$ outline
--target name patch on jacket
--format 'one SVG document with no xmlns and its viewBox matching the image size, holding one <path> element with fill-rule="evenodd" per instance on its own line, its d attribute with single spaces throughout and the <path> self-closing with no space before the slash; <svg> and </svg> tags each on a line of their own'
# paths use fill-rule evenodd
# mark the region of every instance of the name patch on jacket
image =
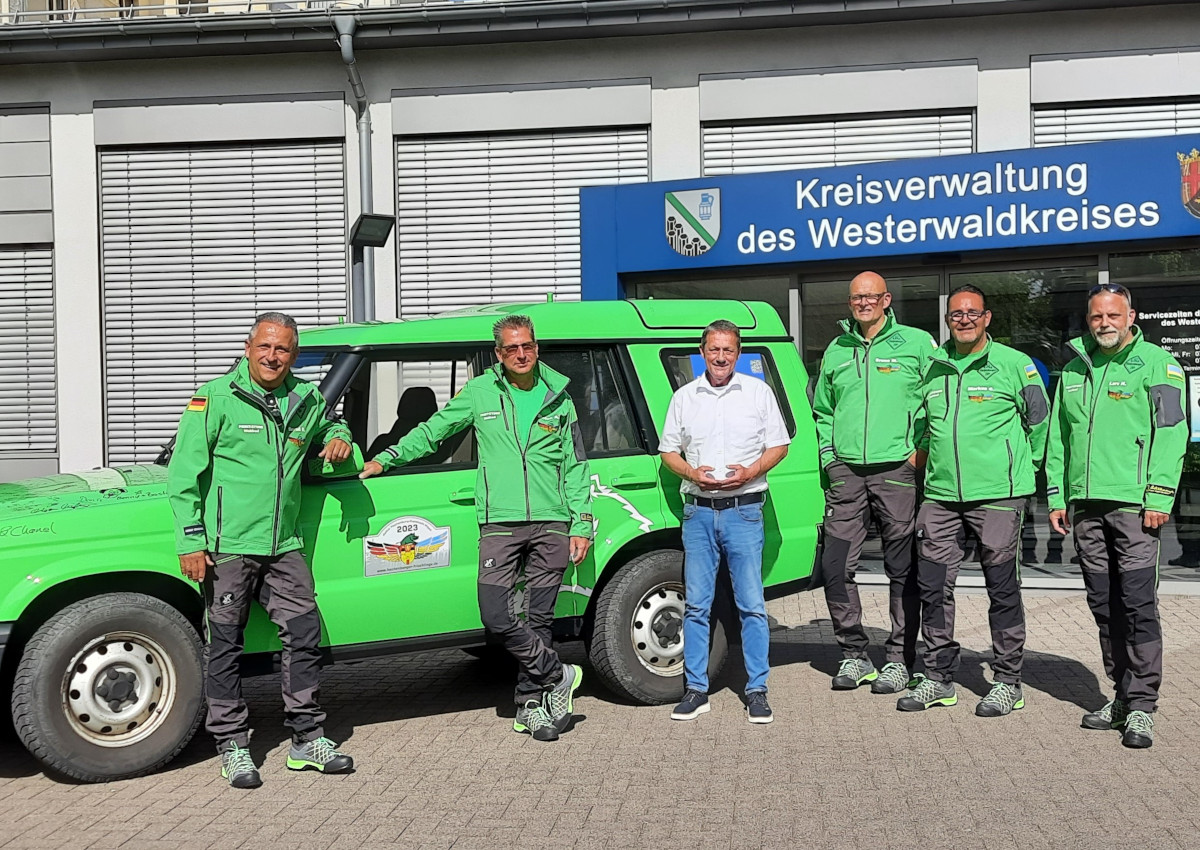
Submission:
<svg viewBox="0 0 1200 850">
<path fill-rule="evenodd" d="M 264 428 L 264 426 L 260 424 L 240 424 L 238 427 L 244 432 L 254 434 L 261 432 Z"/>
<path fill-rule="evenodd" d="M 968 400 L 977 403 L 981 403 L 994 399 L 993 388 L 989 386 L 985 387 L 968 387 Z"/>
<path fill-rule="evenodd" d="M 190 412 L 202 412 L 206 409 L 207 401 L 206 397 L 196 396 L 192 398 L 187 406 L 186 410 Z"/>
<path fill-rule="evenodd" d="M 1146 495 L 1156 495 L 1168 497 L 1174 497 L 1177 489 L 1155 484 L 1151 484 L 1146 487 Z"/>
<path fill-rule="evenodd" d="M 898 360 L 888 359 L 876 358 L 875 361 L 877 371 L 884 374 L 889 374 L 895 372 L 901 371 L 901 366 Z"/>
<path fill-rule="evenodd" d="M 500 416 L 500 411 L 487 411 L 480 414 L 481 419 L 488 421 L 492 420 Z"/>
<path fill-rule="evenodd" d="M 190 536 L 203 534 L 205 530 L 203 524 L 193 524 L 195 525 L 186 526 L 183 530 L 183 534 L 186 536 Z"/>
</svg>

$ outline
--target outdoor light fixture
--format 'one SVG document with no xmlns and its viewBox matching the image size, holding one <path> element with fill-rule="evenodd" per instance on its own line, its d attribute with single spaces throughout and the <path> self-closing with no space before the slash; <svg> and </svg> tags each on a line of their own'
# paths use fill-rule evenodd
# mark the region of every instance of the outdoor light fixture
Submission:
<svg viewBox="0 0 1200 850">
<path fill-rule="evenodd" d="M 349 239 L 351 247 L 383 247 L 387 242 L 395 221 L 393 216 L 383 214 L 363 213 L 358 216 L 350 231 Z"/>
</svg>

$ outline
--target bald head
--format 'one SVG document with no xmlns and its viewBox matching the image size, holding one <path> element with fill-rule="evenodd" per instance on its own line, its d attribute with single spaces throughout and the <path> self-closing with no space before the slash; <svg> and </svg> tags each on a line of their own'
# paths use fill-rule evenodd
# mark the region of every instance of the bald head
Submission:
<svg viewBox="0 0 1200 850">
<path fill-rule="evenodd" d="M 885 279 L 880 275 L 872 271 L 864 271 L 852 279 L 851 284 L 851 293 L 852 295 L 861 290 L 865 292 L 869 291 L 874 292 L 887 292 L 887 285 Z"/>
<path fill-rule="evenodd" d="M 860 332 L 865 337 L 870 339 L 882 328 L 886 321 L 886 312 L 891 302 L 891 296 L 888 292 L 886 282 L 882 276 L 872 271 L 864 271 L 853 278 L 850 284 L 849 304 L 852 318 L 858 323 Z"/>
</svg>

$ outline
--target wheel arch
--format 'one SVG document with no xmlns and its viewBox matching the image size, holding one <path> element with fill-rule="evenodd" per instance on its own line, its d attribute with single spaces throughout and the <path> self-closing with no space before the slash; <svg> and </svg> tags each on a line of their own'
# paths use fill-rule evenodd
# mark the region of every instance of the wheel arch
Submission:
<svg viewBox="0 0 1200 850">
<path fill-rule="evenodd" d="M 584 615 L 582 634 L 585 640 L 590 640 L 594 626 L 596 604 L 605 587 L 622 567 L 638 556 L 656 550 L 671 549 L 683 552 L 681 530 L 676 527 L 651 531 L 632 538 L 622 546 L 608 559 L 593 588 Z"/>
<path fill-rule="evenodd" d="M 196 589 L 179 579 L 154 571 L 127 570 L 73 578 L 53 585 L 32 599 L 21 613 L 15 624 L 3 656 L 3 668 L 0 672 L 0 685 L 6 693 L 11 683 L 11 677 L 29 639 L 37 629 L 59 611 L 71 604 L 93 597 L 120 592 L 133 592 L 160 599 L 180 612 L 199 633 L 202 629 L 204 606 L 202 597 Z"/>
</svg>

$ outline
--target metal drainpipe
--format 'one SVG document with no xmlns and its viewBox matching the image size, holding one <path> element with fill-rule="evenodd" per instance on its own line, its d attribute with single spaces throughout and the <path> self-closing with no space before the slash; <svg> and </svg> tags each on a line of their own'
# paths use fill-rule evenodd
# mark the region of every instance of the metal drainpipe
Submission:
<svg viewBox="0 0 1200 850">
<path fill-rule="evenodd" d="M 356 64 L 353 41 L 358 21 L 354 14 L 332 14 L 332 24 L 336 33 L 342 59 L 346 66 L 349 80 L 356 103 L 359 156 L 360 208 L 365 214 L 373 211 L 371 122 L 366 92 Z M 351 321 L 373 320 L 375 316 L 374 269 L 373 248 L 352 247 Z"/>
</svg>

